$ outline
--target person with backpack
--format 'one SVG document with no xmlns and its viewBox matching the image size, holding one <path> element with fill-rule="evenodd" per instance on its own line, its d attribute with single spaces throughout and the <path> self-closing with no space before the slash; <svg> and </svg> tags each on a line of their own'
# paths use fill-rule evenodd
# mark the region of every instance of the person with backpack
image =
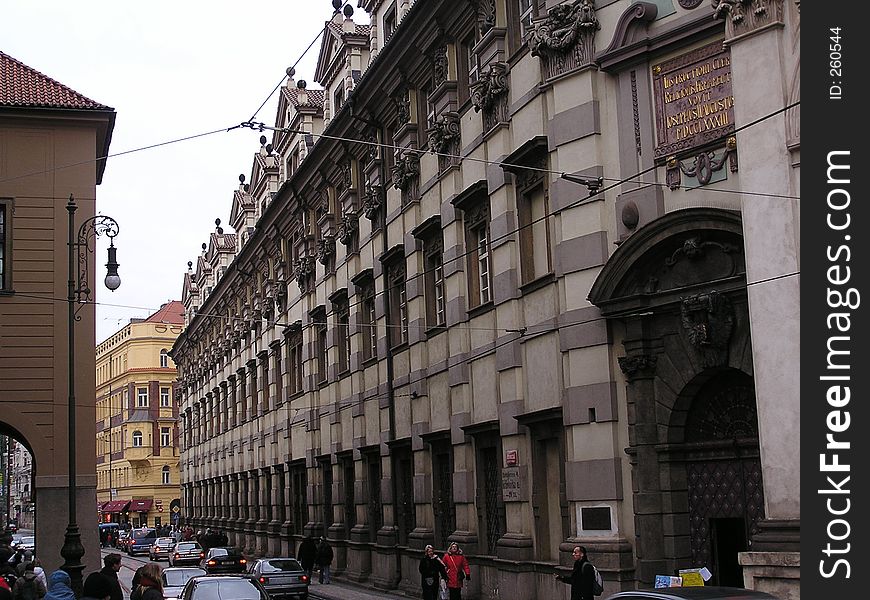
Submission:
<svg viewBox="0 0 870 600">
<path fill-rule="evenodd" d="M 23 574 L 17 579 L 12 589 L 12 600 L 40 600 L 46 595 L 47 591 L 45 587 L 35 574 L 33 563 L 29 562 L 25 566 L 23 570 Z"/>
<path fill-rule="evenodd" d="M 574 561 L 572 572 L 568 575 L 562 575 L 556 574 L 556 579 L 571 586 L 571 600 L 594 600 L 594 596 L 599 595 L 603 592 L 603 588 L 601 587 L 600 576 L 592 563 L 588 561 L 586 553 L 586 548 L 582 546 L 575 546 L 572 554 Z"/>
<path fill-rule="evenodd" d="M 324 536 L 321 536 L 320 541 L 317 548 L 316 563 L 319 569 L 319 582 L 322 584 L 330 584 L 330 571 L 334 556 L 333 549 Z"/>
</svg>

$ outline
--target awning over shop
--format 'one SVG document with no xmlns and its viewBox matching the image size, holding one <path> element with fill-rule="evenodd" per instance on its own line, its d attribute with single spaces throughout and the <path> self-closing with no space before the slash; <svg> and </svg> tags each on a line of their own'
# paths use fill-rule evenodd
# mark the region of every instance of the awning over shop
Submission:
<svg viewBox="0 0 870 600">
<path fill-rule="evenodd" d="M 131 501 L 129 511 L 132 512 L 148 512 L 152 506 L 153 500 L 151 499 L 135 499 Z"/>
<path fill-rule="evenodd" d="M 130 500 L 114 500 L 105 503 L 102 508 L 102 513 L 119 513 L 124 511 L 126 507 L 130 502 Z"/>
<path fill-rule="evenodd" d="M 104 509 L 106 506 L 111 501 L 99 501 L 98 499 L 97 504 L 97 509 L 104 512 Z"/>
</svg>

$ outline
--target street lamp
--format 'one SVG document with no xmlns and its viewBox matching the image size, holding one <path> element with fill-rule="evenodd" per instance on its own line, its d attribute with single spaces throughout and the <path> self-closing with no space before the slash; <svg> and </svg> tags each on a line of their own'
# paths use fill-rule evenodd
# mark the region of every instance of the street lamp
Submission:
<svg viewBox="0 0 870 600">
<path fill-rule="evenodd" d="M 110 239 L 105 286 L 113 291 L 119 287 L 118 265 L 113 240 L 119 231 L 118 223 L 111 217 L 99 215 L 86 219 L 79 228 L 75 237 L 74 217 L 77 207 L 72 194 L 66 206 L 68 213 L 68 327 L 69 357 L 68 436 L 69 448 L 68 487 L 69 521 L 65 534 L 65 540 L 60 552 L 65 561 L 61 568 L 68 573 L 72 581 L 72 588 L 78 598 L 82 592 L 82 572 L 85 566 L 81 562 L 84 551 L 78 526 L 76 522 L 76 444 L 75 357 L 74 323 L 78 320 L 76 304 L 89 303 L 91 292 L 88 286 L 88 262 L 91 251 L 91 241 L 104 234 Z"/>
</svg>

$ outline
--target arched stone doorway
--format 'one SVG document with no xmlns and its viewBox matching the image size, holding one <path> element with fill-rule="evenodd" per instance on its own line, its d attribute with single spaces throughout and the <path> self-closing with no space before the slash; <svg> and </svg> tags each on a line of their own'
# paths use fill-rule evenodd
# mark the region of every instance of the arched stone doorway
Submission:
<svg viewBox="0 0 870 600">
<path fill-rule="evenodd" d="M 736 554 L 745 549 L 751 533 L 764 512 L 754 395 L 751 343 L 747 303 L 740 213 L 712 208 L 696 208 L 671 212 L 654 221 L 625 240 L 604 266 L 588 297 L 608 320 L 615 345 L 621 342 L 626 354 L 617 360 L 626 380 L 629 447 L 625 449 L 631 465 L 635 527 L 635 579 L 647 586 L 659 575 L 671 575 L 676 569 L 705 566 L 713 570 L 716 583 L 743 585 Z"/>
</svg>

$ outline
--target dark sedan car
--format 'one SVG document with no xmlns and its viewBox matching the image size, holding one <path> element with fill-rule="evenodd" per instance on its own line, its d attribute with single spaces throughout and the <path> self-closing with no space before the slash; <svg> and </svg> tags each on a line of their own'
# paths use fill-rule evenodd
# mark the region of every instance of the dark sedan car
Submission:
<svg viewBox="0 0 870 600">
<path fill-rule="evenodd" d="M 186 584 L 180 596 L 181 600 L 269 600 L 269 595 L 258 581 L 249 575 L 207 575 L 190 578 Z"/>
<path fill-rule="evenodd" d="M 172 567 L 184 565 L 191 565 L 198 566 L 200 562 L 205 556 L 203 549 L 198 542 L 180 542 L 176 544 L 173 552 L 169 557 L 169 563 Z"/>
<path fill-rule="evenodd" d="M 610 596 L 605 600 L 776 600 L 778 598 L 764 592 L 739 588 L 711 586 L 683 587 L 652 589 L 619 592 Z"/>
<path fill-rule="evenodd" d="M 272 598 L 292 598 L 302 600 L 306 600 L 308 596 L 309 578 L 296 558 L 262 558 L 255 561 L 251 567 L 250 573 L 260 582 Z"/>
<path fill-rule="evenodd" d="M 200 563 L 200 567 L 204 569 L 209 573 L 244 573 L 247 569 L 247 561 L 239 549 L 234 547 L 225 547 L 220 547 L 210 548 Z"/>
</svg>

